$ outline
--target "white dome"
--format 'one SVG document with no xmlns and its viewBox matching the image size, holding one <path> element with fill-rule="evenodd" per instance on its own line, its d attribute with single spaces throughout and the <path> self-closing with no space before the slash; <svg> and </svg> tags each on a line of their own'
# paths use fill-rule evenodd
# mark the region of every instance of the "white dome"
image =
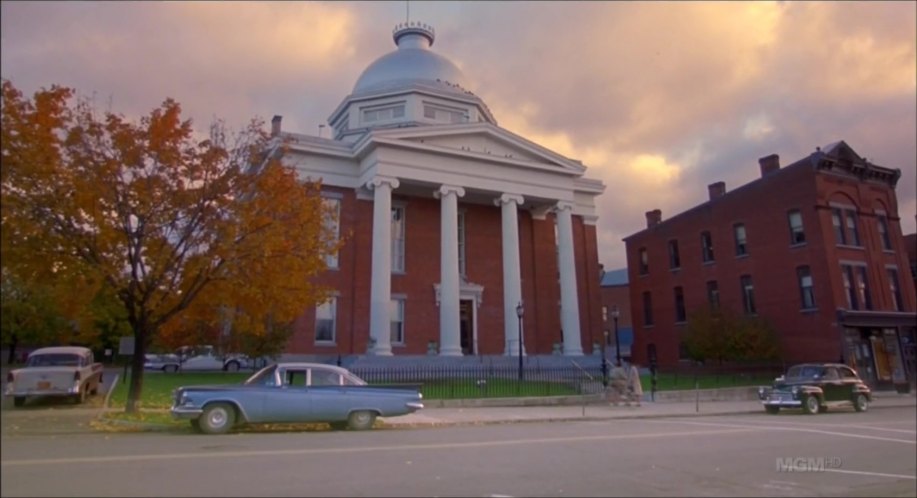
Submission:
<svg viewBox="0 0 917 498">
<path fill-rule="evenodd" d="M 418 23 L 398 26 L 392 34 L 398 49 L 382 56 L 367 67 L 358 79 L 353 89 L 353 94 L 366 94 L 412 86 L 418 83 L 436 86 L 444 90 L 464 93 L 467 88 L 465 77 L 459 68 L 448 59 L 430 50 L 434 40 L 434 34 L 431 27 Z"/>
</svg>

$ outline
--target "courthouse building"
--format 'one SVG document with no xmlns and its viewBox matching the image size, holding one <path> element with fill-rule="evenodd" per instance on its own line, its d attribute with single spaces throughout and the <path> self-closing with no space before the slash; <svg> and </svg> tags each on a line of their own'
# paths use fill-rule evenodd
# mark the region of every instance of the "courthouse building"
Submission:
<svg viewBox="0 0 917 498">
<path fill-rule="evenodd" d="M 426 24 L 412 22 L 397 26 L 392 35 L 397 48 L 369 64 L 328 120 L 330 138 L 282 131 L 281 116 L 275 116 L 271 128 L 277 143 L 285 143 L 284 163 L 296 168 L 302 179 L 321 179 L 323 197 L 339 213 L 336 228 L 347 244 L 327 261 L 329 269 L 319 278 L 333 290 L 333 298 L 300 317 L 286 353 L 304 355 L 516 355 L 521 341 L 524 354 L 588 355 L 602 340 L 595 201 L 605 188 L 599 180 L 587 178 L 585 165 L 501 128 L 483 100 L 468 89 L 467 79 L 454 63 L 433 51 L 434 29 Z"/>
</svg>

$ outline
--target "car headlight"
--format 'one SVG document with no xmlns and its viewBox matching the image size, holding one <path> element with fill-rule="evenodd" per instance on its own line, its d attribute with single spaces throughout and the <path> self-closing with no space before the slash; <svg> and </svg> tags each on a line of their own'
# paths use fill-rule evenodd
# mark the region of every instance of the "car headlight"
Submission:
<svg viewBox="0 0 917 498">
<path fill-rule="evenodd" d="M 798 396 L 800 392 L 800 387 L 798 386 L 794 386 L 791 390 L 792 394 L 794 398 L 798 398 Z"/>
</svg>

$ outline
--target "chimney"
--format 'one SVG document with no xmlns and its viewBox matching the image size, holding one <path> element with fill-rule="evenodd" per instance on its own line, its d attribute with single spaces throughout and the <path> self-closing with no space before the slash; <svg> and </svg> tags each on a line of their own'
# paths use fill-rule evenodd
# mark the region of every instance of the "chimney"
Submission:
<svg viewBox="0 0 917 498">
<path fill-rule="evenodd" d="M 725 182 L 721 181 L 708 185 L 709 200 L 713 200 L 720 197 L 724 195 L 726 191 Z"/>
<path fill-rule="evenodd" d="M 771 154 L 771 155 L 760 158 L 759 161 L 760 169 L 762 178 L 777 171 L 780 167 L 779 159 L 779 155 L 775 154 Z"/>
<path fill-rule="evenodd" d="M 272 118 L 271 125 L 271 137 L 278 137 L 281 133 L 281 126 L 282 116 L 276 115 Z"/>
<path fill-rule="evenodd" d="M 661 221 L 661 210 L 656 208 L 655 210 L 646 212 L 647 228 L 650 228 L 660 223 Z"/>
</svg>

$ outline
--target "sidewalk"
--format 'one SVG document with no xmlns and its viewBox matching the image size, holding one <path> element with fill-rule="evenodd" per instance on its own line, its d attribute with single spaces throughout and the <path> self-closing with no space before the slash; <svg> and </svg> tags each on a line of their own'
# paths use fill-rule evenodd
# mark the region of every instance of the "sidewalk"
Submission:
<svg viewBox="0 0 917 498">
<path fill-rule="evenodd" d="M 381 419 L 388 427 L 427 427 L 531 422 L 554 422 L 646 418 L 707 416 L 752 413 L 764 413 L 761 403 L 755 400 L 739 401 L 659 402 L 643 402 L 641 406 L 611 406 L 606 403 L 593 402 L 588 404 L 569 405 L 533 406 L 446 407 L 426 408 L 413 414 Z M 881 393 L 874 393 L 875 399 L 868 409 L 879 409 L 887 407 L 917 406 L 917 397 L 913 394 Z"/>
</svg>

